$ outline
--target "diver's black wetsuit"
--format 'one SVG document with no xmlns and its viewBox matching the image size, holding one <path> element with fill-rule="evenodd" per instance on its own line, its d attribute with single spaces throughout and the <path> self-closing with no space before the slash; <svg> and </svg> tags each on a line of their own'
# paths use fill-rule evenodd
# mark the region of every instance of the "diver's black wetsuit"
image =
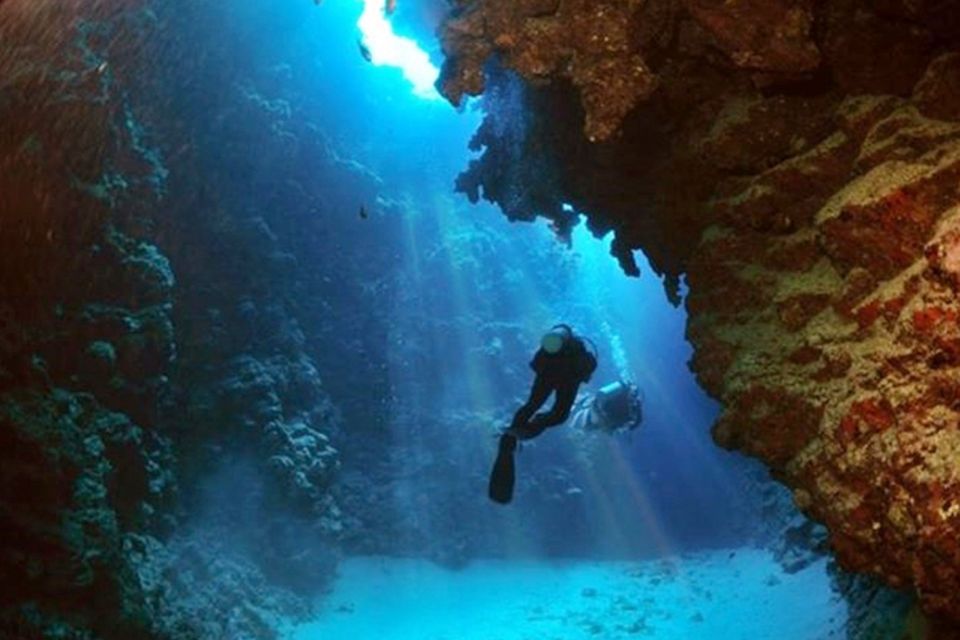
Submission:
<svg viewBox="0 0 960 640">
<path fill-rule="evenodd" d="M 557 325 L 566 328 L 566 337 L 558 352 L 551 353 L 542 348 L 538 350 L 530 364 L 536 375 L 528 400 L 515 414 L 511 426 L 500 438 L 498 453 L 490 478 L 488 495 L 495 502 L 506 504 L 512 500 L 515 479 L 514 454 L 518 439 L 528 439 L 538 436 L 547 428 L 561 424 L 568 418 L 580 384 L 588 380 L 597 366 L 596 357 L 587 350 L 582 339 L 575 336 L 567 325 Z M 535 414 L 553 392 L 557 393 L 554 404 L 548 412 Z"/>
<path fill-rule="evenodd" d="M 572 336 L 557 354 L 550 354 L 542 349 L 538 350 L 530 364 L 536 375 L 528 400 L 516 413 L 507 436 L 511 434 L 520 439 L 529 439 L 538 436 L 547 428 L 561 424 L 568 418 L 580 384 L 588 380 L 597 366 L 596 358 L 586 348 L 581 338 Z M 546 401 L 552 392 L 556 392 L 555 400 L 552 408 L 547 412 L 534 414 Z"/>
<path fill-rule="evenodd" d="M 566 421 L 576 398 L 579 382 L 560 381 L 554 385 L 543 376 L 537 376 L 532 386 L 528 400 L 515 414 L 511 427 L 511 433 L 521 439 L 529 439 L 537 436 L 548 427 L 556 426 Z M 549 411 L 534 414 L 547 400 L 554 390 L 556 394 L 553 407 Z"/>
</svg>

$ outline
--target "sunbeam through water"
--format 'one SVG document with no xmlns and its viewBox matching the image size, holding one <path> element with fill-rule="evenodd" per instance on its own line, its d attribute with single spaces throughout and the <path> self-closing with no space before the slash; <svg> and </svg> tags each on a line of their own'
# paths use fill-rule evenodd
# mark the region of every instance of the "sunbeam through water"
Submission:
<svg viewBox="0 0 960 640">
<path fill-rule="evenodd" d="M 591 186 L 617 194 L 631 187 L 565 171 L 549 158 L 562 144 L 530 105 L 580 87 L 579 65 L 628 45 L 585 21 L 570 44 L 602 48 L 560 61 L 576 81 L 541 85 L 490 65 L 487 91 L 456 110 L 438 93 L 438 28 L 451 10 L 464 20 L 459 37 L 472 42 L 496 27 L 475 5 L 438 0 L 141 2 L 0 0 L 0 148 L 6 151 L 0 186 L 0 338 L 0 499 L 0 532 L 24 548 L 0 549 L 0 569 L 14 577 L 0 604 L 0 639 L 11 620 L 31 631 L 22 637 L 191 640 L 622 640 L 638 637 L 725 640 L 820 640 L 842 633 L 847 605 L 836 596 L 817 530 L 759 462 L 716 446 L 710 433 L 722 410 L 692 373 L 695 297 L 671 301 L 664 284 L 674 275 L 648 243 L 634 253 L 641 276 L 629 277 L 611 253 L 615 233 L 595 238 L 596 218 L 576 192 Z M 527 29 L 545 33 L 577 3 L 532 2 L 513 7 L 536 12 Z M 576 152 L 615 165 L 618 139 L 595 145 L 583 138 Z M 519 408 L 545 388 L 555 395 L 524 417 Z M 644 228 L 649 211 L 638 207 L 630 224 Z M 590 99 L 563 112 L 582 119 Z M 734 331 L 730 346 L 750 341 Z"/>
<path fill-rule="evenodd" d="M 394 33 L 386 3 L 382 0 L 363 0 L 364 8 L 357 25 L 362 35 L 362 45 L 369 51 L 371 63 L 378 66 L 394 67 L 400 70 L 405 78 L 412 86 L 414 94 L 423 99 L 439 100 L 440 96 L 434 86 L 440 70 L 431 62 L 429 55 L 411 38 L 398 35 Z"/>
</svg>

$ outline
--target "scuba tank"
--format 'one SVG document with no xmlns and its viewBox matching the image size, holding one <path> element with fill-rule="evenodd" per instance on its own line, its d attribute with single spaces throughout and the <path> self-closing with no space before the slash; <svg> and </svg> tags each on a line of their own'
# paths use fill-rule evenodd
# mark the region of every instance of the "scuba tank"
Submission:
<svg viewBox="0 0 960 640">
<path fill-rule="evenodd" d="M 592 398 L 584 399 L 574 411 L 573 426 L 586 431 L 602 431 L 608 433 L 623 431 L 630 431 L 639 427 L 643 419 L 643 401 L 638 387 L 632 383 L 621 380 L 603 386 Z"/>
</svg>

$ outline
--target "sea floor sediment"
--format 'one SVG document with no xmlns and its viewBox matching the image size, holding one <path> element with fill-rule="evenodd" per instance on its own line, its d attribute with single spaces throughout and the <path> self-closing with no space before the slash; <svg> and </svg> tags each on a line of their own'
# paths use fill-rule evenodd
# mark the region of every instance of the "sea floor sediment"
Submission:
<svg viewBox="0 0 960 640">
<path fill-rule="evenodd" d="M 843 637 L 847 604 L 831 594 L 825 559 L 793 574 L 784 574 L 770 553 L 757 548 L 717 550 L 637 562 L 479 560 L 460 570 L 450 570 L 423 560 L 357 556 L 344 562 L 332 591 L 321 598 L 317 619 L 289 630 L 288 640 L 322 640 L 332 638 L 416 640 L 550 640 L 609 639 L 654 637 L 676 639 L 710 638 L 714 640 L 823 640 Z"/>
</svg>

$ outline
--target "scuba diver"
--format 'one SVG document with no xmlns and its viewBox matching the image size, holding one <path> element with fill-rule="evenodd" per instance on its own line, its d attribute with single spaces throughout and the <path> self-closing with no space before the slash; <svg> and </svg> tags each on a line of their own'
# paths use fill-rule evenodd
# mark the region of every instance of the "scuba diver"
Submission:
<svg viewBox="0 0 960 640">
<path fill-rule="evenodd" d="M 488 495 L 494 501 L 505 505 L 512 500 L 515 477 L 514 455 L 518 440 L 526 440 L 538 436 L 547 428 L 559 425 L 566 421 L 575 402 L 580 384 L 588 381 L 597 367 L 597 356 L 587 348 L 583 338 L 576 336 L 569 324 L 558 324 L 542 337 L 541 344 L 530 365 L 536 375 L 527 402 L 517 410 L 510 427 L 504 431 L 500 438 L 498 452 L 489 481 Z M 552 393 L 557 394 L 552 408 L 548 412 L 535 413 L 547 400 Z"/>
<path fill-rule="evenodd" d="M 643 397 L 638 387 L 630 381 L 619 380 L 603 386 L 593 395 L 578 400 L 572 411 L 571 424 L 574 428 L 586 432 L 598 432 L 608 434 L 629 432 L 640 426 L 643 420 Z"/>
</svg>

